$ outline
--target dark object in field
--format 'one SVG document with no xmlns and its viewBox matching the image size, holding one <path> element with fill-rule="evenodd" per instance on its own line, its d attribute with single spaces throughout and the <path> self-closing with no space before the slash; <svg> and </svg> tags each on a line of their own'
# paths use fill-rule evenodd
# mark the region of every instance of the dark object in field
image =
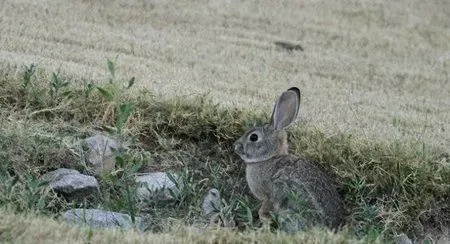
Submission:
<svg viewBox="0 0 450 244">
<path fill-rule="evenodd" d="M 303 51 L 304 51 L 303 47 L 299 44 L 294 44 L 286 42 L 281 41 L 277 41 L 273 43 L 278 47 L 282 48 L 288 51 L 298 50 Z"/>
</svg>

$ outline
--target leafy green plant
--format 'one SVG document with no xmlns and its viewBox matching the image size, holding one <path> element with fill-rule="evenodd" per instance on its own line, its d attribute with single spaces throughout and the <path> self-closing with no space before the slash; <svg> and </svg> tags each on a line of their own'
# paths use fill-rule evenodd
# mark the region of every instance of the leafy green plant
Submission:
<svg viewBox="0 0 450 244">
<path fill-rule="evenodd" d="M 87 82 L 86 80 L 83 80 L 83 112 L 86 119 L 89 115 L 88 107 L 89 99 L 92 93 L 95 89 L 96 85 L 95 85 L 94 81 Z"/>
<path fill-rule="evenodd" d="M 90 244 L 92 243 L 92 239 L 94 235 L 94 231 L 91 224 L 90 226 L 89 224 L 89 228 L 86 230 L 85 234 L 84 243 L 86 244 Z"/>
<path fill-rule="evenodd" d="M 38 81 L 37 74 L 37 67 L 35 64 L 31 64 L 28 66 L 24 66 L 22 76 L 20 87 L 19 95 L 13 98 L 18 100 L 21 106 L 28 107 L 31 105 L 39 107 L 45 104 L 45 100 L 46 94 L 45 88 L 40 86 L 37 81 Z M 13 93 L 8 95 L 14 96 Z"/>
<path fill-rule="evenodd" d="M 261 223 L 259 219 L 258 212 L 260 205 L 254 201 L 251 201 L 248 196 L 238 196 L 232 199 L 231 205 L 235 207 L 233 207 L 233 212 L 235 216 L 236 221 L 244 225 L 245 229 L 251 230 L 255 230 L 261 226 Z"/>
<path fill-rule="evenodd" d="M 60 96 L 61 89 L 69 85 L 69 83 L 66 79 L 61 76 L 59 72 L 53 72 L 52 75 L 50 90 L 51 104 L 56 104 Z"/>
<path fill-rule="evenodd" d="M 33 81 L 34 80 L 32 80 L 36 71 L 36 65 L 34 64 L 30 64 L 30 66 L 24 66 L 24 71 L 22 75 L 22 88 L 26 90 Z"/>
<path fill-rule="evenodd" d="M 27 204 L 27 208 L 30 209 L 36 208 L 39 212 L 44 210 L 46 206 L 45 200 L 45 194 L 42 194 L 48 184 L 48 182 L 38 180 L 33 174 L 31 178 L 31 179 L 25 182 L 25 186 L 27 190 L 25 194 L 26 194 Z"/>
<path fill-rule="evenodd" d="M 107 189 L 103 191 L 103 200 L 110 204 L 113 209 L 117 211 L 124 211 L 130 215 L 134 224 L 137 215 L 140 211 L 137 196 L 137 188 L 138 186 L 135 180 L 134 176 L 142 166 L 142 163 L 131 155 L 121 151 L 115 151 L 116 155 L 116 170 L 110 174 L 104 175 L 103 180 Z"/>
<path fill-rule="evenodd" d="M 103 98 L 109 103 L 103 117 L 103 121 L 105 121 L 109 118 L 113 117 L 115 123 L 114 127 L 103 126 L 105 127 L 103 128 L 111 133 L 116 133 L 120 136 L 123 134 L 126 123 L 131 115 L 134 108 L 134 102 L 129 101 L 127 98 L 130 88 L 134 85 L 135 81 L 134 77 L 130 78 L 127 82 L 121 83 L 116 81 L 116 61 L 109 60 L 108 58 L 107 63 L 108 68 L 111 77 L 108 84 L 104 86 L 95 86 Z"/>
<path fill-rule="evenodd" d="M 86 80 L 83 80 L 83 88 L 84 100 L 86 104 L 89 97 L 94 90 L 96 86 L 94 82 L 94 81 L 87 82 Z"/>
<path fill-rule="evenodd" d="M 134 104 L 131 102 L 126 102 L 124 103 L 119 105 L 118 112 L 118 114 L 116 122 L 117 133 L 120 135 L 123 131 L 126 125 L 126 123 L 132 112 L 134 108 Z"/>
<path fill-rule="evenodd" d="M 26 177 L 14 176 L 0 179 L 0 206 L 8 206 L 16 211 L 24 212 L 31 211 L 49 214 L 62 207 L 64 201 L 58 197 L 48 188 L 48 182 L 39 180 L 34 174 L 29 173 Z"/>
<path fill-rule="evenodd" d="M 117 58 L 116 56 L 115 60 L 107 59 L 107 66 L 111 76 L 109 82 L 112 83 L 114 82 L 116 75 L 116 64 L 118 56 Z"/>
<path fill-rule="evenodd" d="M 168 189 L 170 194 L 177 203 L 176 206 L 178 208 L 184 208 L 189 205 L 196 204 L 202 195 L 201 190 L 205 188 L 204 181 L 199 181 L 194 178 L 194 174 L 189 169 L 185 168 L 180 174 L 167 173 L 168 178 L 175 184 L 177 190 Z"/>
<path fill-rule="evenodd" d="M 261 224 L 258 218 L 257 213 L 258 207 L 256 204 L 249 202 L 248 198 L 241 196 L 233 196 L 229 199 L 221 198 L 219 203 L 215 206 L 217 213 L 216 215 L 220 220 L 224 226 L 229 227 L 233 227 L 237 228 L 241 230 L 255 230 L 261 227 Z"/>
</svg>

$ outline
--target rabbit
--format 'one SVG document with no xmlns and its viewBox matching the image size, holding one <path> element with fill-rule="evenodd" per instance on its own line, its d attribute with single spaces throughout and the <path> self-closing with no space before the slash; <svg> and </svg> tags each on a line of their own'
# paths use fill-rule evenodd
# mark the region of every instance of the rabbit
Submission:
<svg viewBox="0 0 450 244">
<path fill-rule="evenodd" d="M 293 87 L 282 93 L 275 105 L 269 124 L 253 128 L 248 131 L 234 143 L 235 153 L 240 156 L 246 164 L 246 180 L 252 194 L 262 202 L 258 213 L 261 221 L 268 220 L 275 215 L 280 217 L 279 225 L 281 229 L 291 233 L 303 230 L 316 225 L 324 225 L 333 230 L 337 230 L 341 225 L 343 217 L 342 201 L 329 176 L 316 165 L 303 158 L 288 153 L 288 145 L 287 134 L 284 129 L 294 122 L 298 114 L 301 99 L 300 91 L 297 87 Z"/>
</svg>

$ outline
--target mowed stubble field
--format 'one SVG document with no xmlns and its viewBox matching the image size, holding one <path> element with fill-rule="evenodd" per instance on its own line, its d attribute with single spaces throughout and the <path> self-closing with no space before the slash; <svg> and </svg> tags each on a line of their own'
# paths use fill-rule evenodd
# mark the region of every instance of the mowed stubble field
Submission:
<svg viewBox="0 0 450 244">
<path fill-rule="evenodd" d="M 359 135 L 367 139 L 388 140 L 415 140 L 428 146 L 436 146 L 447 151 L 450 147 L 450 84 L 450 1 L 293 1 L 200 1 L 88 0 L 62 1 L 40 0 L 3 0 L 0 4 L 0 69 L 18 76 L 24 65 L 34 63 L 50 72 L 60 69 L 73 83 L 88 79 L 101 80 L 107 72 L 105 60 L 117 58 L 119 73 L 124 76 L 135 76 L 138 84 L 165 96 L 209 94 L 217 102 L 224 105 L 270 111 L 274 100 L 279 93 L 291 86 L 298 86 L 303 94 L 300 118 L 304 126 L 316 127 L 329 133 L 346 132 Z M 273 41 L 290 41 L 301 44 L 304 50 L 291 53 L 276 49 Z"/>
</svg>

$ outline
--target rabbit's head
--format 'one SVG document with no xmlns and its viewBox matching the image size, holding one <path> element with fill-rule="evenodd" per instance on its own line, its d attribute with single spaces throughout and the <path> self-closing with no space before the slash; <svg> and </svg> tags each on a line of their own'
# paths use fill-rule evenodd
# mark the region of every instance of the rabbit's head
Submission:
<svg viewBox="0 0 450 244">
<path fill-rule="evenodd" d="M 282 94 L 275 104 L 270 123 L 265 125 L 253 128 L 248 131 L 234 143 L 235 151 L 246 163 L 254 163 L 264 161 L 279 155 L 283 155 L 288 154 L 287 136 L 284 129 L 294 121 L 298 114 L 300 103 L 300 92 L 298 88 L 293 87 L 282 93 Z"/>
</svg>

